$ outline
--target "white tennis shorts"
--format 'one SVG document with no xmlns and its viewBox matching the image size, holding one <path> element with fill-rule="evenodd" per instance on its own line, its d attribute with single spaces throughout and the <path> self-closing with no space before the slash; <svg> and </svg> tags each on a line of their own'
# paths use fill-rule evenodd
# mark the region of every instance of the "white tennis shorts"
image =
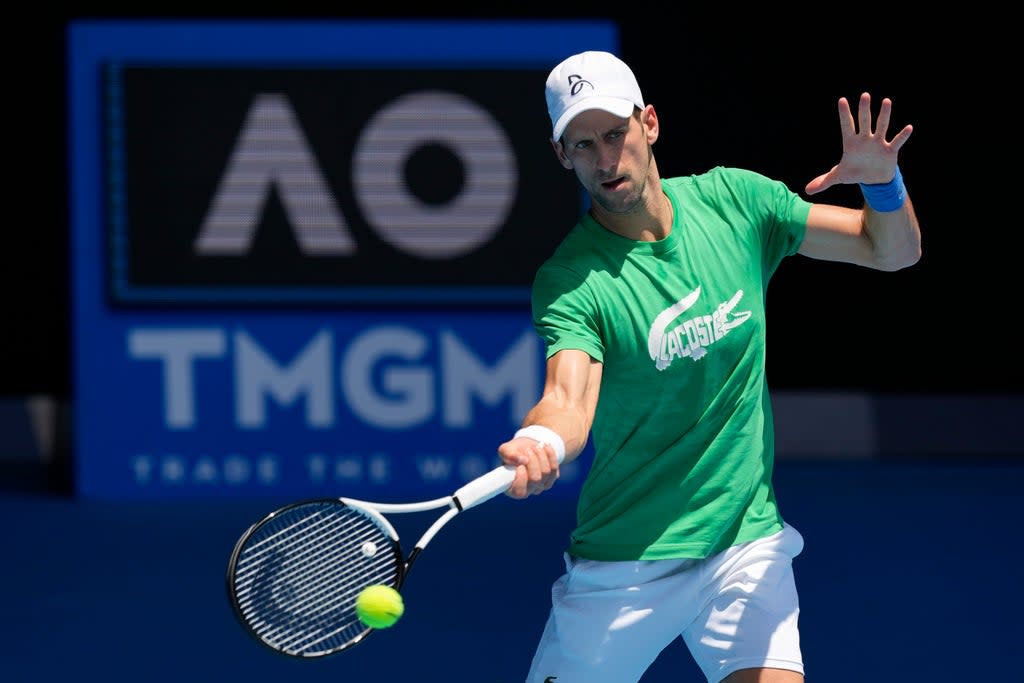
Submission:
<svg viewBox="0 0 1024 683">
<path fill-rule="evenodd" d="M 566 557 L 566 572 L 552 586 L 552 607 L 527 678 L 527 683 L 627 683 L 639 680 L 661 651 L 680 635 L 709 682 L 716 683 L 738 669 L 764 667 L 803 672 L 798 627 L 799 607 L 791 560 L 803 550 L 803 538 L 796 529 L 786 524 L 779 533 L 728 549 L 707 559 L 605 562 Z"/>
</svg>

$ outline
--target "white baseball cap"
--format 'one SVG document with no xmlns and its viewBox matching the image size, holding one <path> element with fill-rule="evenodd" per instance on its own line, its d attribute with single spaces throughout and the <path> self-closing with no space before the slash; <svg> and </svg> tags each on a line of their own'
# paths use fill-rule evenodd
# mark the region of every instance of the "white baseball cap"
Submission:
<svg viewBox="0 0 1024 683">
<path fill-rule="evenodd" d="M 635 106 L 642 108 L 646 105 L 632 70 L 614 54 L 602 51 L 586 51 L 567 58 L 551 71 L 546 82 L 546 101 L 553 128 L 552 139 L 559 140 L 569 122 L 576 116 L 586 110 L 600 109 L 623 118 L 630 116 Z"/>
</svg>

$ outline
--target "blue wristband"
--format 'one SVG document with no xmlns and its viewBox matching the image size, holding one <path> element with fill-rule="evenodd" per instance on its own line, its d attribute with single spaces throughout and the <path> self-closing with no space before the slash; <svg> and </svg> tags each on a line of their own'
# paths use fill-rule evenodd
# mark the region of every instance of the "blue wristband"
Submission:
<svg viewBox="0 0 1024 683">
<path fill-rule="evenodd" d="M 893 179 L 887 183 L 869 184 L 860 183 L 860 188 L 867 204 L 874 210 L 880 212 L 888 212 L 898 210 L 905 202 L 905 188 L 900 170 L 897 165 Z"/>
</svg>

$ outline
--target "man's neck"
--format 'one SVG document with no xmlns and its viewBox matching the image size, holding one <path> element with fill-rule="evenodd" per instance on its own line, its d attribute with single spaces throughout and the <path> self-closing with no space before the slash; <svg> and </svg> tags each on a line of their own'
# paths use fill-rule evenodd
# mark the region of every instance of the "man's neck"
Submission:
<svg viewBox="0 0 1024 683">
<path fill-rule="evenodd" d="M 671 233 L 674 217 L 674 211 L 670 200 L 661 188 L 660 178 L 654 174 L 648 181 L 641 201 L 628 211 L 623 213 L 610 213 L 596 204 L 592 204 L 590 214 L 597 222 L 611 232 L 630 240 L 649 242 L 662 240 Z"/>
</svg>

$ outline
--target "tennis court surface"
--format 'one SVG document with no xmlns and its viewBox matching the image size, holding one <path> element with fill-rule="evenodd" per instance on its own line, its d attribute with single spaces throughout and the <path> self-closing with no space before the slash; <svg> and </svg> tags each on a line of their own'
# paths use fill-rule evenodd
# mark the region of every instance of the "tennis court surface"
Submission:
<svg viewBox="0 0 1024 683">
<path fill-rule="evenodd" d="M 561 569 L 560 555 L 573 515 L 571 500 L 534 498 L 524 502 L 500 497 L 455 519 L 423 555 L 405 587 L 406 615 L 394 628 L 376 633 L 354 649 L 317 661 L 291 660 L 261 647 L 236 624 L 225 593 L 225 569 L 234 540 L 247 526 L 272 508 L 271 501 L 197 502 L 83 502 L 49 493 L 22 472 L 3 473 L 0 512 L 7 519 L 2 567 L 5 590 L 0 675 L 2 683 L 59 683 L 87 676 L 107 683 L 328 681 L 521 683 L 546 614 L 549 584 Z M 965 458 L 939 461 L 787 461 L 779 463 L 775 479 L 784 516 L 805 536 L 806 548 L 795 564 L 802 603 L 801 625 L 808 679 L 831 683 L 917 680 L 963 682 L 1006 680 L 1024 636 L 1024 598 L 1020 589 L 1024 464 L 1011 459 L 969 464 Z M 642 683 L 680 683 L 703 680 L 678 641 L 649 670 Z M 399 534 L 411 539 L 428 519 L 417 513 L 396 521 Z"/>
</svg>

